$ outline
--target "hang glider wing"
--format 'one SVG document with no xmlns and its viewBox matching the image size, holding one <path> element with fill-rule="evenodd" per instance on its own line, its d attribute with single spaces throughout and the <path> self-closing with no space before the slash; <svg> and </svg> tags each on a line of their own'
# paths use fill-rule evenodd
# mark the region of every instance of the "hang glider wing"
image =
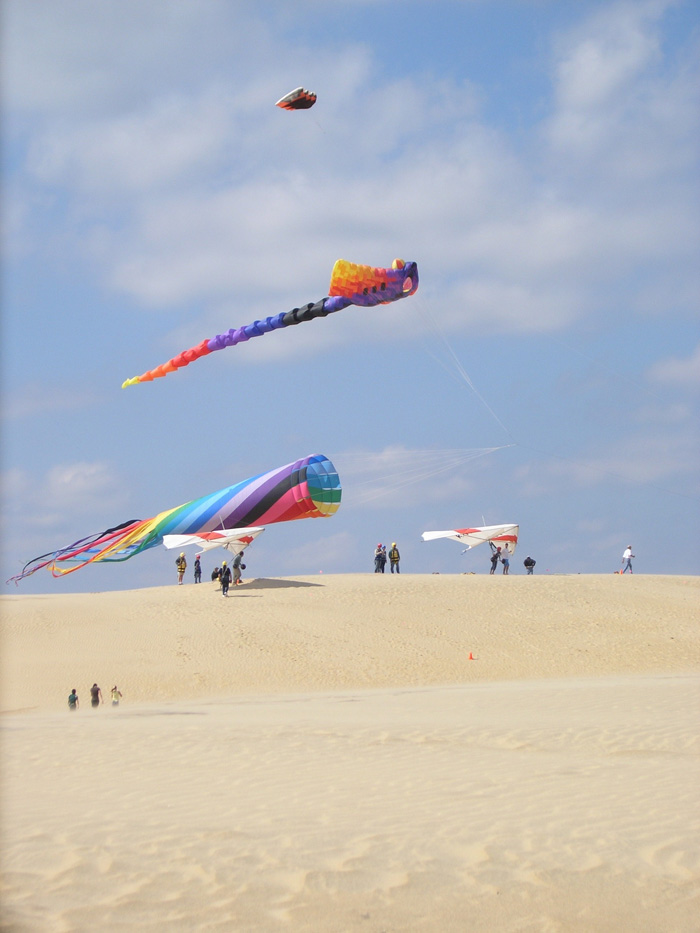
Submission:
<svg viewBox="0 0 700 933">
<path fill-rule="evenodd" d="M 164 535 L 163 540 L 164 546 L 169 549 L 185 547 L 189 545 L 195 545 L 199 551 L 207 551 L 219 547 L 236 553 L 250 545 L 265 529 L 265 527 L 252 527 L 250 528 L 227 529 L 188 535 Z"/>
<path fill-rule="evenodd" d="M 519 526 L 514 524 L 499 525 L 475 527 L 441 531 L 427 531 L 422 534 L 423 541 L 428 541 L 446 538 L 457 541 L 465 545 L 465 551 L 491 540 L 492 541 L 503 546 L 507 545 L 510 553 L 514 553 L 518 540 Z"/>
</svg>

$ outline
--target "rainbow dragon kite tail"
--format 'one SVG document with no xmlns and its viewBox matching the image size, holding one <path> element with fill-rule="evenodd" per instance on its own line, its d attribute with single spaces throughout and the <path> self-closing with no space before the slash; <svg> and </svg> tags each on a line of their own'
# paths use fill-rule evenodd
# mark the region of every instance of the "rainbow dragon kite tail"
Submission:
<svg viewBox="0 0 700 933">
<path fill-rule="evenodd" d="M 416 263 L 395 259 L 391 269 L 376 268 L 355 264 L 341 259 L 336 261 L 332 273 L 328 297 L 313 303 L 268 317 L 205 340 L 198 345 L 182 352 L 167 362 L 141 375 L 124 381 L 121 388 L 163 377 L 212 352 L 226 348 L 272 331 L 322 317 L 353 305 L 367 307 L 390 303 L 414 294 L 418 287 L 418 272 Z"/>
</svg>

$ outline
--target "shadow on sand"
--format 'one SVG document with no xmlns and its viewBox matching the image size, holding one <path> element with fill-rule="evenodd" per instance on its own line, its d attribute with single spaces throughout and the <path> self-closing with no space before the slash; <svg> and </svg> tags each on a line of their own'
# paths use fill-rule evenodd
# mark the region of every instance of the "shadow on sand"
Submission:
<svg viewBox="0 0 700 933">
<path fill-rule="evenodd" d="M 320 583 L 314 583 L 287 579 L 261 578 L 259 579 L 255 578 L 249 581 L 245 581 L 242 586 L 243 590 L 254 589 L 291 588 L 300 587 L 318 587 L 324 585 Z"/>
</svg>

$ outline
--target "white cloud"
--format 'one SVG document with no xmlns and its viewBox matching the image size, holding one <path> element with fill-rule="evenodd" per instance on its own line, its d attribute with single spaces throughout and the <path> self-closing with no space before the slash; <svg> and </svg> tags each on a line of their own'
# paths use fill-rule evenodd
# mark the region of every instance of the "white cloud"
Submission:
<svg viewBox="0 0 700 933">
<path fill-rule="evenodd" d="M 40 413 L 46 415 L 74 410 L 95 404 L 97 398 L 94 390 L 90 393 L 53 386 L 49 387 L 35 380 L 5 391 L 1 412 L 3 420 L 13 420 L 31 417 Z"/>
<path fill-rule="evenodd" d="M 662 434 L 657 432 L 650 434 L 639 433 L 627 435 L 609 443 L 604 454 L 582 454 L 576 458 L 553 453 L 545 463 L 527 464 L 516 469 L 515 476 L 525 495 L 538 496 L 551 496 L 556 489 L 563 493 L 567 488 L 584 489 L 604 485 L 609 487 L 620 483 L 661 488 L 665 491 L 695 498 L 700 494 L 696 466 L 700 456 L 700 436 L 691 432 L 675 432 L 668 430 Z"/>
<path fill-rule="evenodd" d="M 43 476 L 37 477 L 24 470 L 14 469 L 3 477 L 3 511 L 15 518 L 21 516 L 23 525 L 27 527 L 37 526 L 50 527 L 71 523 L 74 517 L 94 517 L 98 523 L 106 521 L 123 505 L 128 495 L 127 486 L 105 461 L 57 464 L 49 468 Z M 105 503 L 109 503 L 109 510 L 105 510 Z"/>
<path fill-rule="evenodd" d="M 196 22 L 197 3 L 182 3 L 176 17 L 170 4 L 129 5 L 134 19 L 127 30 L 115 5 L 105 2 L 98 17 L 81 21 L 81 2 L 68 3 L 64 20 L 37 0 L 29 5 L 42 13 L 36 31 L 13 3 L 19 46 L 49 81 L 63 82 L 66 102 L 84 94 L 76 75 L 97 73 L 91 89 L 98 109 L 56 110 L 59 91 L 12 88 L 12 98 L 52 116 L 34 125 L 25 181 L 33 190 L 64 184 L 76 239 L 64 237 L 66 251 L 82 250 L 101 270 L 108 287 L 147 307 L 169 309 L 196 300 L 203 317 L 226 299 L 252 308 L 260 291 L 259 317 L 323 296 L 330 264 L 339 256 L 363 262 L 389 263 L 397 253 L 420 261 L 425 285 L 438 299 L 442 324 L 451 330 L 524 332 L 560 328 L 582 315 L 609 313 L 615 284 L 643 267 L 675 278 L 673 294 L 682 306 L 693 300 L 687 273 L 674 268 L 695 251 L 699 237 L 688 173 L 693 157 L 692 75 L 678 63 L 662 63 L 658 24 L 666 3 L 617 3 L 606 6 L 559 40 L 553 90 L 555 106 L 540 150 L 520 151 L 478 111 L 478 92 L 466 84 L 428 78 L 381 81 L 370 49 L 348 45 L 314 51 L 311 78 L 323 74 L 325 90 L 317 109 L 292 115 L 274 108 L 290 53 L 286 43 L 250 18 L 252 7 L 211 2 L 204 4 L 201 18 L 219 17 L 211 59 L 202 53 L 203 27 Z M 178 63 L 159 75 L 133 33 L 162 21 L 162 41 Z M 220 56 L 228 38 L 239 35 L 242 16 L 248 41 L 222 67 Z M 653 281 L 636 297 L 639 307 L 655 310 Z M 135 54 L 129 75 L 122 74 L 121 54 Z M 656 177 L 654 189 L 639 186 L 639 172 Z M 27 76 L 28 64 L 14 60 L 9 73 Z M 140 80 L 149 92 L 140 98 L 128 89 Z M 270 67 L 248 67 L 257 52 Z M 58 51 L 44 60 L 51 36 Z M 552 174 L 541 184 L 542 160 Z M 290 272 L 293 268 L 294 295 L 290 302 Z M 656 293 L 669 295 L 666 282 Z M 195 74 L 193 60 L 205 63 Z M 118 103 L 109 98 L 120 87 Z"/>
<path fill-rule="evenodd" d="M 682 388 L 695 389 L 700 386 L 700 345 L 698 345 L 692 354 L 685 358 L 672 358 L 661 360 L 654 364 L 649 371 L 649 378 L 654 382 L 665 385 L 676 386 Z"/>
</svg>

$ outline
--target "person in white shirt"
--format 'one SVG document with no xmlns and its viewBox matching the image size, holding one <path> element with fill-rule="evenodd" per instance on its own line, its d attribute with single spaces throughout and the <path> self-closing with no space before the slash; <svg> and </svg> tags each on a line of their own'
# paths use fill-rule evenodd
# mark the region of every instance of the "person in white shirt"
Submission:
<svg viewBox="0 0 700 933">
<path fill-rule="evenodd" d="M 632 565 L 631 561 L 636 555 L 632 554 L 631 545 L 626 548 L 623 554 L 622 560 L 623 568 L 621 573 L 625 573 L 628 569 L 630 573 L 633 573 Z"/>
</svg>

